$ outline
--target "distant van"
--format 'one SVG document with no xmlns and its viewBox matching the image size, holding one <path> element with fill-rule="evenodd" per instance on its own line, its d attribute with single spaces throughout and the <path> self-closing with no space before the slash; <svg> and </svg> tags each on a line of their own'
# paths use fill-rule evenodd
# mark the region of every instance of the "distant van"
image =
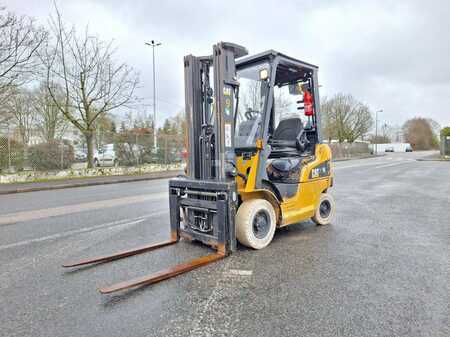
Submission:
<svg viewBox="0 0 450 337">
<path fill-rule="evenodd" d="M 99 149 L 94 151 L 94 165 L 95 167 L 106 166 L 118 166 L 119 164 L 116 154 L 114 144 L 106 144 Z"/>
</svg>

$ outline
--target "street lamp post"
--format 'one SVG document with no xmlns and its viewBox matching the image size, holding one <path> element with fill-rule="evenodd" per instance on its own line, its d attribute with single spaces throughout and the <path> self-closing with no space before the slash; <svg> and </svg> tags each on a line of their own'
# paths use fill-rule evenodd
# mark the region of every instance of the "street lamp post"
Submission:
<svg viewBox="0 0 450 337">
<path fill-rule="evenodd" d="M 153 61 L 152 60 L 153 66 L 153 123 L 154 143 L 154 150 L 156 153 L 157 147 L 156 126 L 156 90 L 155 69 L 155 47 L 162 45 L 159 41 L 158 43 L 153 40 L 152 39 L 150 43 L 147 42 L 144 44 L 152 47 L 152 51 Z"/>
<path fill-rule="evenodd" d="M 376 111 L 375 126 L 375 156 L 378 152 L 377 151 L 378 137 L 377 139 L 378 135 L 378 113 L 381 112 L 379 113 L 383 112 L 383 109 L 381 109 Z"/>
<path fill-rule="evenodd" d="M 10 131 L 10 127 L 9 118 L 7 121 L 7 138 L 8 156 L 8 171 L 11 172 L 11 148 Z"/>
</svg>

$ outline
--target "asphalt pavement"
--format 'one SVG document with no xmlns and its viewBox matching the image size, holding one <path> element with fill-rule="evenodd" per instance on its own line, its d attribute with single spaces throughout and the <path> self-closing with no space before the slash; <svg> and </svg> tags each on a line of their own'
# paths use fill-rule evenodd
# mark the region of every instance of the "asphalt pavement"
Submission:
<svg viewBox="0 0 450 337">
<path fill-rule="evenodd" d="M 332 190 L 338 208 L 333 224 L 320 228 L 309 221 L 278 230 L 271 246 L 257 252 L 242 247 L 228 258 L 159 284 L 104 296 L 96 288 L 150 273 L 180 262 L 206 254 L 210 250 L 200 245 L 185 242 L 156 251 L 93 267 L 65 270 L 60 265 L 65 262 L 168 239 L 169 233 L 167 179 L 5 195 L 0 196 L 0 336 L 247 336 L 439 336 L 450 336 L 450 162 L 415 161 L 429 153 L 391 153 L 383 157 L 334 163 L 335 185 Z"/>
</svg>

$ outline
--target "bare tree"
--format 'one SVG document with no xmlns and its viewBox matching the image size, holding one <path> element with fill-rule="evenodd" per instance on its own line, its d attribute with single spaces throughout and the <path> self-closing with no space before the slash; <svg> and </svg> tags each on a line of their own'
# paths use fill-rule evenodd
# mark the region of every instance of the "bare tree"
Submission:
<svg viewBox="0 0 450 337">
<path fill-rule="evenodd" d="M 34 110 L 30 102 L 32 99 L 32 94 L 28 91 L 24 90 L 20 91 L 18 90 L 13 94 L 11 95 L 7 105 L 8 109 L 11 113 L 13 117 L 12 122 L 16 128 L 20 136 L 21 140 L 24 145 L 28 145 L 30 141 L 35 123 L 36 117 Z"/>
<path fill-rule="evenodd" d="M 23 84 L 37 68 L 38 62 L 36 55 L 38 49 L 46 39 L 47 33 L 43 28 L 36 25 L 32 18 L 24 16 L 18 16 L 12 13 L 5 12 L 5 8 L 0 8 L 0 104 L 4 105 L 11 95 L 15 94 L 15 88 Z M 3 110 L 0 119 L 7 117 Z"/>
<path fill-rule="evenodd" d="M 327 142 L 332 142 L 330 141 L 337 138 L 336 120 L 335 117 L 331 112 L 331 109 L 328 97 L 325 96 L 320 99 L 321 105 L 321 126 L 323 137 L 329 141 Z"/>
<path fill-rule="evenodd" d="M 281 120 L 288 117 L 288 116 L 293 114 L 298 115 L 297 105 L 296 102 L 298 98 L 289 94 L 288 89 L 288 85 L 280 88 L 275 86 L 274 95 L 274 104 L 276 111 L 276 117 Z"/>
<path fill-rule="evenodd" d="M 96 142 L 97 146 L 102 146 L 105 144 L 114 143 L 115 139 L 115 135 L 113 131 L 113 127 L 115 124 L 114 120 L 111 115 L 107 114 L 103 115 L 97 119 L 96 124 Z"/>
<path fill-rule="evenodd" d="M 373 119 L 368 106 L 356 100 L 352 95 L 339 93 L 330 99 L 323 97 L 321 107 L 322 115 L 322 121 L 324 125 L 324 129 L 325 137 L 329 139 L 336 139 L 340 142 L 346 141 L 353 142 L 359 138 L 364 137 L 371 128 L 373 124 Z"/>
<path fill-rule="evenodd" d="M 384 144 L 391 143 L 394 138 L 395 134 L 395 132 L 393 128 L 388 124 L 387 123 L 383 123 L 379 128 L 379 130 L 378 135 L 371 135 L 370 140 L 374 145 L 375 143 L 380 144 Z"/>
<path fill-rule="evenodd" d="M 376 135 L 372 135 L 370 138 L 370 142 L 373 144 L 384 144 L 391 143 L 391 138 L 387 137 L 389 136 L 380 135 L 374 136 Z"/>
<path fill-rule="evenodd" d="M 397 125 L 392 125 L 390 128 L 390 132 L 389 136 L 390 136 L 392 142 L 396 142 L 398 143 L 403 141 L 403 136 L 402 127 Z"/>
<path fill-rule="evenodd" d="M 441 127 L 439 123 L 431 118 L 427 118 L 427 120 L 434 134 L 434 135 L 438 136 L 440 135 Z"/>
<path fill-rule="evenodd" d="M 239 111 L 238 120 L 244 117 L 246 111 L 260 112 L 264 101 L 261 91 L 262 91 L 262 82 L 258 81 L 251 80 L 244 78 L 240 78 L 241 84 L 239 91 Z"/>
<path fill-rule="evenodd" d="M 412 147 L 416 150 L 427 150 L 438 147 L 438 141 L 437 137 L 434 133 L 432 128 L 428 120 L 420 117 L 416 117 L 405 122 L 403 126 L 404 137 L 406 142 L 410 143 Z"/>
<path fill-rule="evenodd" d="M 64 133 L 70 124 L 67 121 L 64 116 L 58 108 L 48 90 L 49 83 L 43 81 L 38 88 L 33 93 L 33 99 L 31 103 L 33 106 L 36 116 L 36 128 L 43 140 L 48 143 L 52 141 L 56 138 L 60 138 Z M 64 100 L 63 89 L 59 86 L 55 85 L 53 90 L 54 96 L 61 104 Z"/>
<path fill-rule="evenodd" d="M 83 35 L 77 35 L 74 27 L 68 28 L 63 22 L 60 13 L 56 7 L 56 18 L 51 19 L 52 33 L 55 44 L 53 48 L 47 48 L 42 58 L 47 69 L 48 81 L 48 90 L 56 106 L 67 119 L 78 129 L 82 132 L 86 140 L 88 152 L 88 167 L 93 167 L 95 130 L 97 119 L 108 112 L 131 103 L 134 99 L 134 94 L 138 81 L 138 74 L 131 68 L 124 63 L 120 64 L 115 64 L 112 59 L 114 52 L 111 43 L 105 43 L 95 36 L 90 35 L 87 28 Z M 63 100 L 58 99 L 55 87 L 52 83 L 59 84 L 63 87 Z"/>
<path fill-rule="evenodd" d="M 3 97 L 0 101 L 0 128 L 4 127 L 8 127 L 8 126 L 13 118 L 13 116 L 10 111 L 9 108 L 8 99 L 12 98 L 11 97 L 11 92 L 10 92 L 7 98 Z"/>
</svg>

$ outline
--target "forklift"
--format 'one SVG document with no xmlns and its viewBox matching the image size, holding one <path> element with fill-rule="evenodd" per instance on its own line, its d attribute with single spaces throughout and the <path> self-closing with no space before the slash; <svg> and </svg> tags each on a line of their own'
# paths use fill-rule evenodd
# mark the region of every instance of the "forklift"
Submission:
<svg viewBox="0 0 450 337">
<path fill-rule="evenodd" d="M 100 288 L 100 293 L 109 293 L 139 286 L 153 284 L 224 258 L 237 249 L 237 242 L 253 249 L 261 249 L 270 244 L 278 228 L 310 219 L 319 225 L 327 225 L 332 221 L 335 211 L 335 201 L 328 191 L 333 185 L 330 147 L 322 142 L 320 131 L 320 111 L 318 81 L 318 67 L 272 50 L 249 56 L 246 48 L 233 43 L 219 42 L 213 46 L 212 55 L 198 57 L 190 55 L 184 57 L 185 92 L 185 108 L 188 136 L 187 142 L 188 158 L 185 175 L 169 180 L 170 228 L 170 240 L 108 255 L 65 264 L 64 267 L 74 267 L 107 262 L 150 251 L 177 243 L 182 239 L 200 242 L 215 249 L 215 252 L 143 277 Z"/>
</svg>

